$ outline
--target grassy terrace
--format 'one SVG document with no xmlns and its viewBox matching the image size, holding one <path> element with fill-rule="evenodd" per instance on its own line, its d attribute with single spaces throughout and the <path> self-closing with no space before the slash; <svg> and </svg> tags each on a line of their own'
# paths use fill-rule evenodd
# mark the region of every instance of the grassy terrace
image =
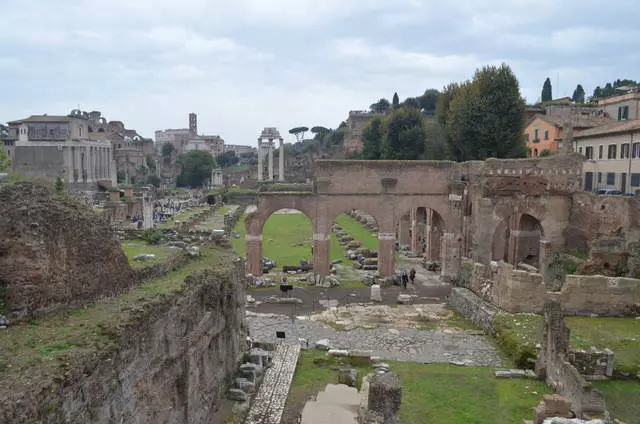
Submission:
<svg viewBox="0 0 640 424">
<path fill-rule="evenodd" d="M 588 317 L 566 317 L 566 322 L 571 331 L 571 348 L 588 348 L 592 346 L 611 349 L 615 352 L 614 367 L 614 374 L 627 373 L 634 375 L 640 373 L 640 320 L 632 318 Z M 533 357 L 536 353 L 535 345 L 538 341 L 540 328 L 542 324 L 542 317 L 531 315 L 505 315 L 497 318 L 496 325 L 499 330 L 498 343 L 504 352 L 519 365 L 524 366 L 527 357 Z M 603 391 L 609 409 L 615 417 L 622 420 L 628 424 L 640 424 L 640 402 L 640 381 L 627 381 L 613 380 L 602 382 L 593 382 L 595 386 Z"/>
<path fill-rule="evenodd" d="M 342 214 L 337 217 L 336 222 L 345 231 L 351 235 L 356 240 L 360 241 L 364 247 L 373 250 L 377 250 L 378 246 L 378 241 L 375 235 L 371 231 L 366 228 L 354 218 L 346 214 Z"/>
<path fill-rule="evenodd" d="M 511 423 L 522 422 L 522 418 L 533 418 L 532 408 L 537 404 L 542 394 L 551 392 L 542 382 L 516 379 L 497 379 L 493 377 L 492 368 L 480 367 L 463 367 L 446 364 L 425 364 L 389 362 L 393 371 L 399 376 L 403 391 L 403 400 L 400 412 L 402 422 L 408 424 L 419 424 L 429 422 L 441 424 L 458 424 Z M 287 403 L 286 417 L 293 415 L 295 409 L 300 411 L 308 397 L 323 389 L 327 383 L 337 383 L 337 373 L 333 370 L 341 365 L 334 359 L 326 359 L 326 352 L 310 350 L 302 352 L 298 364 Z M 349 364 L 358 369 L 360 378 L 372 371 L 371 366 L 358 362 Z"/>
<path fill-rule="evenodd" d="M 135 268 L 144 267 L 152 264 L 165 262 L 171 256 L 180 252 L 181 250 L 162 245 L 152 245 L 140 240 L 124 240 L 122 243 L 122 249 L 125 254 L 126 255 L 130 265 Z M 144 261 L 135 261 L 134 258 L 142 254 L 153 254 L 157 256 L 153 259 L 148 259 Z"/>
<path fill-rule="evenodd" d="M 83 308 L 65 312 L 55 313 L 29 322 L 11 326 L 1 334 L 0 341 L 0 379 L 6 387 L 14 387 L 17 391 L 24 387 L 46 383 L 56 379 L 67 371 L 79 366 L 83 360 L 96 353 L 111 348 L 117 341 L 124 324 L 134 317 L 137 311 L 153 303 L 163 296 L 184 288 L 184 279 L 193 272 L 206 266 L 214 266 L 230 256 L 228 251 L 217 249 L 201 249 L 201 258 L 178 270 L 171 272 L 165 276 L 135 287 L 119 296 L 87 305 Z"/>
<path fill-rule="evenodd" d="M 208 219 L 197 225 L 197 230 L 205 230 L 205 231 L 217 229 L 224 229 L 224 216 L 230 209 L 226 206 L 222 206 L 217 209 Z"/>
<path fill-rule="evenodd" d="M 192 208 L 179 211 L 178 213 L 166 221 L 158 224 L 157 228 L 162 229 L 167 229 L 172 228 L 176 221 L 182 221 L 180 222 L 186 221 L 193 216 L 205 210 L 209 209 L 209 205 L 203 205 L 205 206 L 200 206 Z"/>
</svg>

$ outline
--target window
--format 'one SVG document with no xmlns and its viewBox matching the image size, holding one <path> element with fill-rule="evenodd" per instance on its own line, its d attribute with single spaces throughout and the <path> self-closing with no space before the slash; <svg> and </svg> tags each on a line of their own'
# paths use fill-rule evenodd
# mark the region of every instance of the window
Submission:
<svg viewBox="0 0 640 424">
<path fill-rule="evenodd" d="M 616 159 L 617 157 L 617 145 L 613 144 L 609 145 L 608 146 L 608 159 Z"/>
<path fill-rule="evenodd" d="M 580 147 L 579 146 L 578 151 L 581 155 L 583 153 L 583 149 L 584 148 Z"/>
<path fill-rule="evenodd" d="M 593 146 L 587 146 L 585 150 L 585 157 L 588 159 L 593 159 Z"/>
<path fill-rule="evenodd" d="M 623 143 L 621 146 L 621 152 L 620 159 L 628 159 L 630 151 L 629 150 L 629 143 Z"/>
<path fill-rule="evenodd" d="M 600 184 L 602 183 L 602 174 L 603 173 L 599 172 L 597 174 L 597 183 Z"/>
<path fill-rule="evenodd" d="M 79 137 L 82 137 L 83 133 L 83 128 L 81 127 L 78 128 L 79 132 Z"/>
<path fill-rule="evenodd" d="M 529 142 L 529 135 L 530 134 L 526 133 L 525 132 L 524 137 L 525 142 Z"/>
<path fill-rule="evenodd" d="M 631 176 L 631 186 L 636 187 L 640 187 L 640 173 L 632 173 Z"/>
<path fill-rule="evenodd" d="M 536 149 L 534 149 L 534 157 L 538 157 L 538 150 Z"/>
<path fill-rule="evenodd" d="M 632 158 L 640 158 L 640 142 L 635 142 L 637 143 L 633 143 L 632 154 Z"/>
<path fill-rule="evenodd" d="M 599 159 L 603 159 L 603 145 L 599 145 Z"/>
<path fill-rule="evenodd" d="M 618 107 L 618 120 L 628 120 L 629 112 L 629 106 L 622 106 Z"/>
<path fill-rule="evenodd" d="M 539 128 L 536 127 L 534 131 L 534 142 L 539 142 Z"/>
<path fill-rule="evenodd" d="M 544 135 L 544 140 L 548 140 L 549 138 L 549 134 L 548 130 L 545 130 Z"/>
<path fill-rule="evenodd" d="M 615 185 L 615 173 L 607 173 L 606 176 L 607 181 L 606 182 L 607 185 Z"/>
</svg>

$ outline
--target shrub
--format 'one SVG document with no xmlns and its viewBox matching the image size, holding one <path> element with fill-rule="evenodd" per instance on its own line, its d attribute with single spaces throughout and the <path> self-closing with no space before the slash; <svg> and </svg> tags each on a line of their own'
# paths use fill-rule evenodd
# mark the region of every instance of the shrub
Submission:
<svg viewBox="0 0 640 424">
<path fill-rule="evenodd" d="M 155 245 L 159 244 L 163 241 L 164 237 L 163 233 L 159 231 L 152 229 L 149 229 L 145 230 L 141 233 L 140 238 L 150 244 Z"/>
</svg>

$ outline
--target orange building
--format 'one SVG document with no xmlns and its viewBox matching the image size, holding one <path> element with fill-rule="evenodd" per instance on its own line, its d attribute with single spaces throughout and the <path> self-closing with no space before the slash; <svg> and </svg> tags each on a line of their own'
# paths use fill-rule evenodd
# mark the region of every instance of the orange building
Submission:
<svg viewBox="0 0 640 424">
<path fill-rule="evenodd" d="M 563 127 L 566 122 L 570 122 L 573 126 L 574 131 L 578 131 L 599 126 L 611 122 L 610 118 L 588 115 L 574 115 L 568 118 L 557 116 L 551 116 L 539 114 L 529 120 L 524 132 L 524 136 L 528 151 L 528 157 L 537 157 L 545 150 L 552 152 L 558 151 L 559 145 L 563 137 Z"/>
</svg>

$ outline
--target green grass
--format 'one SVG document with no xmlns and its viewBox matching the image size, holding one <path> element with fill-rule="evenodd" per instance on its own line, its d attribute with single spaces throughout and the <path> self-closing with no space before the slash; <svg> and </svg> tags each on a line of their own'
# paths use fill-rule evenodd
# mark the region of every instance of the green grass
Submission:
<svg viewBox="0 0 640 424">
<path fill-rule="evenodd" d="M 180 249 L 171 248 L 163 245 L 152 245 L 139 240 L 124 240 L 122 243 L 122 249 L 125 254 L 126 255 L 130 265 L 135 268 L 147 266 L 153 264 L 166 262 L 170 256 L 180 253 Z M 134 258 L 142 254 L 154 254 L 157 256 L 152 259 L 148 259 L 144 261 L 135 261 Z"/>
<path fill-rule="evenodd" d="M 156 228 L 164 229 L 168 229 L 173 227 L 176 221 L 184 222 L 193 216 L 197 214 L 210 208 L 211 206 L 205 205 L 179 211 L 177 214 L 173 216 L 169 219 L 159 224 Z"/>
<path fill-rule="evenodd" d="M 591 317 L 583 317 L 567 316 L 566 322 L 571 331 L 571 348 L 588 348 L 592 346 L 611 349 L 615 353 L 614 373 L 626 372 L 634 375 L 640 372 L 640 321 L 633 318 Z M 496 318 L 496 327 L 499 333 L 497 344 L 520 366 L 523 359 L 536 354 L 535 344 L 539 341 L 539 332 L 543 321 L 541 316 L 529 315 L 515 315 L 505 314 Z"/>
<path fill-rule="evenodd" d="M 607 407 L 613 417 L 628 424 L 640 424 L 640 402 L 637 401 L 640 399 L 640 382 L 636 381 L 595 381 L 591 383 L 604 393 Z"/>
<path fill-rule="evenodd" d="M 355 239 L 361 242 L 363 247 L 373 250 L 378 250 L 378 241 L 375 235 L 371 231 L 366 228 L 354 218 L 345 214 L 341 214 L 336 218 L 336 223 L 341 227 Z"/>
<path fill-rule="evenodd" d="M 0 379 L 8 385 L 12 382 L 17 387 L 49 381 L 81 363 L 82 358 L 110 348 L 115 345 L 123 325 L 136 312 L 166 295 L 181 289 L 184 285 L 184 279 L 192 273 L 206 266 L 212 266 L 229 256 L 227 252 L 217 249 L 202 249 L 200 259 L 162 277 L 132 288 L 121 295 L 74 310 L 55 313 L 32 321 L 11 326 L 1 334 L 0 341 Z"/>
<path fill-rule="evenodd" d="M 462 367 L 446 364 L 426 364 L 389 362 L 392 370 L 399 376 L 402 387 L 402 404 L 399 415 L 404 424 L 436 423 L 440 424 L 497 423 L 511 423 L 522 422 L 523 418 L 533 418 L 532 408 L 536 406 L 542 395 L 552 392 L 541 382 L 537 381 L 513 379 L 496 379 L 493 375 L 493 369 L 482 367 Z M 301 408 L 308 396 L 323 390 L 327 383 L 337 383 L 337 373 L 332 369 L 338 366 L 343 366 L 331 359 L 325 361 L 326 353 L 315 350 L 302 351 L 287 402 L 287 409 Z M 372 371 L 370 366 L 361 363 L 354 366 L 358 369 L 360 378 Z"/>
<path fill-rule="evenodd" d="M 197 225 L 197 230 L 203 230 L 208 231 L 206 230 L 224 229 L 224 215 L 229 211 L 229 207 L 223 206 L 217 209 L 211 216 L 201 223 Z"/>
</svg>

